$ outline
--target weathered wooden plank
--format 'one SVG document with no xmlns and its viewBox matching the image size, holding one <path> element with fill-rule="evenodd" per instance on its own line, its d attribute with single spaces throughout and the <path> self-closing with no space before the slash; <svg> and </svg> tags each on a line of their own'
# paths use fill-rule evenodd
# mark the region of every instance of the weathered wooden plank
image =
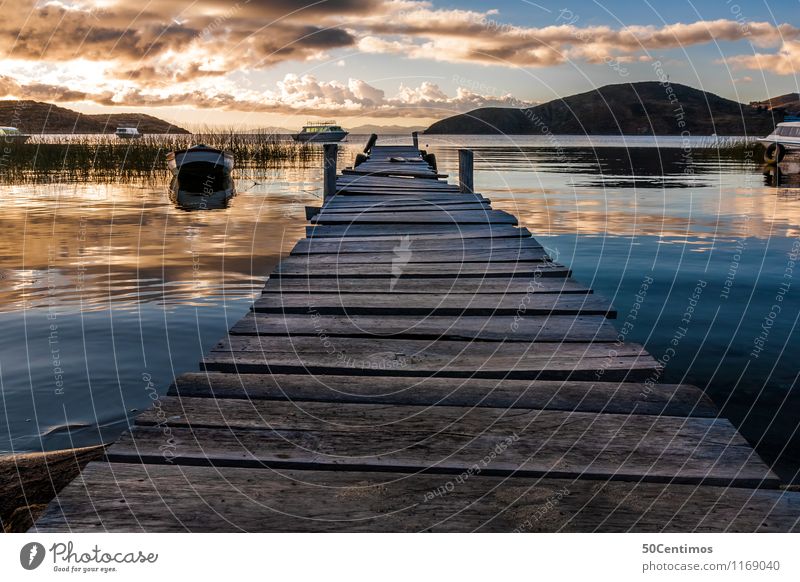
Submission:
<svg viewBox="0 0 800 582">
<path fill-rule="evenodd" d="M 438 175 L 429 167 L 420 166 L 416 167 L 396 164 L 375 164 L 370 167 L 362 165 L 354 169 L 348 169 L 337 176 L 337 185 L 356 185 L 365 184 L 386 187 L 404 187 L 416 190 L 425 189 L 432 189 L 451 190 L 456 189 L 458 185 L 450 184 L 445 180 L 437 179 L 445 175 Z"/>
<path fill-rule="evenodd" d="M 413 149 L 407 149 L 397 148 L 391 153 L 387 152 L 378 152 L 370 155 L 368 159 L 360 164 L 358 167 L 367 167 L 367 168 L 385 165 L 397 167 L 418 167 L 428 169 L 432 167 L 421 157 L 420 152 Z"/>
<path fill-rule="evenodd" d="M 438 195 L 444 193 L 446 194 L 457 195 L 461 193 L 456 188 L 450 189 L 440 188 L 426 189 L 394 188 L 356 184 L 350 185 L 337 185 L 336 195 L 346 195 L 352 198 L 363 196 L 391 196 L 426 197 L 429 195 Z"/>
<path fill-rule="evenodd" d="M 418 180 L 408 176 L 398 175 L 391 176 L 367 174 L 344 174 L 337 177 L 337 185 L 346 185 L 363 184 L 374 185 L 383 187 L 406 188 L 417 190 L 423 189 L 438 190 L 457 190 L 457 186 L 442 180 L 428 179 Z"/>
<path fill-rule="evenodd" d="M 232 327 L 230 333 L 236 335 L 317 336 L 323 334 L 330 337 L 362 337 L 452 339 L 491 341 L 520 341 L 609 342 L 617 340 L 617 332 L 604 316 L 549 316 L 545 317 L 480 315 L 437 316 L 379 315 L 353 315 L 349 309 L 347 315 L 325 315 L 318 313 L 277 314 L 249 313 Z M 406 311 L 402 306 L 398 311 Z"/>
<path fill-rule="evenodd" d="M 460 192 L 455 188 L 429 188 L 421 191 L 415 188 L 392 188 L 387 186 L 373 185 L 344 185 L 340 184 L 338 189 L 354 189 L 375 188 L 375 192 L 371 194 L 353 194 L 347 191 L 339 192 L 330 200 L 351 202 L 361 204 L 371 200 L 388 200 L 399 203 L 404 201 L 423 200 L 463 200 L 473 202 L 487 202 L 491 201 L 479 192 Z"/>
<path fill-rule="evenodd" d="M 406 242 L 413 245 L 417 244 L 440 243 L 451 249 L 451 245 L 462 245 L 460 249 L 467 243 L 490 245 L 495 242 L 505 242 L 512 245 L 516 243 L 524 243 L 536 240 L 527 234 L 512 230 L 507 231 L 511 236 L 497 236 L 495 229 L 477 231 L 473 229 L 466 232 L 464 236 L 459 236 L 459 233 L 449 232 L 415 233 L 387 233 L 380 236 L 370 229 L 370 233 L 363 235 L 351 235 L 342 227 L 332 227 L 337 229 L 342 228 L 342 235 L 316 236 L 301 240 L 331 243 L 347 242 L 352 243 L 369 243 L 367 247 L 373 243 L 390 242 L 395 246 L 399 243 Z M 328 232 L 329 227 L 320 226 L 316 227 L 324 232 Z M 361 226 L 354 226 L 353 229 L 361 229 Z"/>
<path fill-rule="evenodd" d="M 420 169 L 416 170 L 412 169 L 404 170 L 400 168 L 396 169 L 389 167 L 377 168 L 373 170 L 365 170 L 355 169 L 351 170 L 345 169 L 341 170 L 343 175 L 355 175 L 378 176 L 403 176 L 412 178 L 427 179 L 433 180 L 440 178 L 447 178 L 448 174 L 437 174 L 432 171 L 427 171 Z"/>
<path fill-rule="evenodd" d="M 371 166 L 377 164 L 392 164 L 401 166 L 412 165 L 419 165 L 426 168 L 431 167 L 422 157 L 420 152 L 412 146 L 411 148 L 394 148 L 391 150 L 382 150 L 375 152 L 370 152 L 368 159 L 360 164 L 359 167 L 366 166 Z"/>
<path fill-rule="evenodd" d="M 535 294 L 461 294 L 457 293 L 435 294 L 404 294 L 399 296 L 392 293 L 265 293 L 253 303 L 253 311 L 264 313 L 292 313 L 303 314 L 314 313 L 330 315 L 346 314 L 377 315 L 457 315 L 516 316 L 597 315 L 612 318 L 616 317 L 616 311 L 605 297 L 594 294 L 563 294 L 549 293 Z"/>
<path fill-rule="evenodd" d="M 365 162 L 355 168 L 345 168 L 343 175 L 370 175 L 407 176 L 418 177 L 427 179 L 441 177 L 430 166 L 423 162 L 421 163 L 408 162 L 404 163 L 373 161 L 375 162 Z"/>
<path fill-rule="evenodd" d="M 230 336 L 214 346 L 201 363 L 203 369 L 222 372 L 413 376 L 433 376 L 471 378 L 500 378 L 554 380 L 593 380 L 601 377 L 608 381 L 642 381 L 655 376 L 658 369 L 656 361 L 638 344 L 613 344 L 553 343 L 481 342 L 347 338 L 342 340 L 303 336 L 287 339 L 272 337 Z"/>
<path fill-rule="evenodd" d="M 420 156 L 419 152 L 413 152 L 410 150 L 398 151 L 392 154 L 379 156 L 372 155 L 365 161 L 360 164 L 357 169 L 366 168 L 364 169 L 381 168 L 392 168 L 422 170 L 426 170 L 430 173 L 434 173 L 432 167 Z"/>
<path fill-rule="evenodd" d="M 374 176 L 353 176 L 352 180 L 343 180 L 341 177 L 337 179 L 337 191 L 346 191 L 352 195 L 352 190 L 359 189 L 379 189 L 389 191 L 406 191 L 412 193 L 435 192 L 446 192 L 459 193 L 458 187 L 444 183 L 431 180 L 425 180 L 424 183 L 419 180 L 412 180 L 405 178 L 392 178 L 386 177 L 382 178 Z"/>
<path fill-rule="evenodd" d="M 367 164 L 380 160 L 387 160 L 395 156 L 403 156 L 417 162 L 423 162 L 424 160 L 418 148 L 414 147 L 413 144 L 404 146 L 400 145 L 390 146 L 375 146 L 371 152 L 366 162 Z"/>
<path fill-rule="evenodd" d="M 773 490 L 587 480 L 496 477 L 478 474 L 458 479 L 444 475 L 283 470 L 279 472 L 264 469 L 127 464 L 96 462 L 90 464 L 80 477 L 61 492 L 32 530 L 42 533 L 107 532 L 443 532 L 734 532 L 779 532 L 800 531 L 800 493 Z"/>
<path fill-rule="evenodd" d="M 429 294 L 466 293 L 470 294 L 499 293 L 514 293 L 531 294 L 546 293 L 581 294 L 592 293 L 591 289 L 572 279 L 560 277 L 506 277 L 464 278 L 455 276 L 447 277 L 401 277 L 394 279 L 379 278 L 375 279 L 343 276 L 338 278 L 319 277 L 315 278 L 277 277 L 267 279 L 264 292 L 282 293 L 297 292 L 310 293 L 378 293 L 391 292 L 397 294 L 408 293 Z"/>
<path fill-rule="evenodd" d="M 392 240 L 382 240 L 366 241 L 360 240 L 315 238 L 311 239 L 301 239 L 292 250 L 291 254 L 357 253 L 367 253 L 394 252 L 402 245 L 409 247 L 413 252 L 446 251 L 450 253 L 461 253 L 467 251 L 519 250 L 526 249 L 540 250 L 544 248 L 533 238 L 491 239 L 442 239 L 438 240 L 422 239 L 415 239 L 398 237 Z"/>
<path fill-rule="evenodd" d="M 343 205 L 332 203 L 328 203 L 322 207 L 321 212 L 328 214 L 353 214 L 374 213 L 376 212 L 385 213 L 389 212 L 398 214 L 398 220 L 402 223 L 402 217 L 407 213 L 416 212 L 414 213 L 433 211 L 444 212 L 467 211 L 488 212 L 492 208 L 487 204 L 476 202 L 470 203 L 448 203 L 444 204 L 434 203 L 420 203 L 416 205 L 386 205 L 379 203 L 357 206 L 350 204 Z"/>
<path fill-rule="evenodd" d="M 471 379 L 403 377 L 331 376 L 254 374 L 229 374 L 214 372 L 185 373 L 174 380 L 167 393 L 172 396 L 245 399 L 391 404 L 427 406 L 439 405 L 475 407 L 523 408 L 604 413 L 639 414 L 686 417 L 716 417 L 719 412 L 708 397 L 695 386 L 663 384 L 651 387 L 641 383 L 552 381 L 497 379 Z"/>
<path fill-rule="evenodd" d="M 348 252 L 316 253 L 301 255 L 297 253 L 292 253 L 292 257 L 304 257 L 316 263 L 322 263 L 330 265 L 361 264 L 367 263 L 372 264 L 387 263 L 400 267 L 407 263 L 488 263 L 493 262 L 538 263 L 549 261 L 550 257 L 542 248 L 477 250 L 457 250 L 434 251 L 417 249 L 410 240 L 399 243 L 393 250 L 381 252 Z M 368 243 L 361 243 L 364 251 L 373 246 Z"/>
<path fill-rule="evenodd" d="M 386 152 L 372 153 L 367 160 L 363 161 L 357 168 L 368 167 L 386 166 L 403 168 L 404 167 L 421 167 L 432 171 L 432 167 L 422 158 L 419 150 L 412 154 L 410 150 L 396 150 L 391 153 Z"/>
<path fill-rule="evenodd" d="M 429 276 L 434 277 L 454 276 L 459 277 L 494 277 L 503 276 L 536 279 L 543 277 L 567 277 L 571 275 L 570 269 L 556 263 L 542 262 L 515 263 L 511 262 L 437 263 L 413 263 L 401 264 L 382 263 L 373 265 L 357 264 L 332 264 L 313 260 L 314 255 L 295 255 L 284 259 L 277 265 L 271 277 L 303 277 L 307 278 L 360 276 L 366 278 L 398 278 L 402 276 L 415 277 Z"/>
<path fill-rule="evenodd" d="M 387 176 L 383 175 L 361 174 L 349 174 L 337 175 L 337 184 L 343 185 L 360 184 L 366 184 L 390 187 L 404 187 L 416 190 L 421 189 L 437 189 L 450 190 L 457 189 L 457 185 L 451 184 L 446 181 L 442 180 L 429 179 L 419 180 L 412 177 L 400 175 Z"/>
<path fill-rule="evenodd" d="M 397 199 L 390 196 L 376 198 L 370 197 L 364 201 L 353 200 L 358 197 L 337 195 L 325 203 L 324 207 L 329 210 L 343 210 L 349 208 L 355 210 L 381 208 L 385 211 L 392 211 L 404 209 L 412 209 L 424 206 L 423 210 L 432 207 L 451 208 L 468 205 L 480 210 L 489 207 L 490 203 L 485 199 L 464 199 L 453 196 L 446 198 L 437 197 L 432 199 L 418 198 Z"/>
<path fill-rule="evenodd" d="M 360 208 L 365 206 L 380 205 L 391 209 L 412 206 L 419 206 L 423 204 L 432 204 L 444 206 L 451 206 L 459 204 L 479 204 L 486 207 L 490 200 L 479 195 L 445 194 L 410 196 L 406 195 L 400 196 L 387 195 L 383 196 L 351 196 L 344 194 L 338 194 L 325 203 L 325 208 L 338 208 L 351 207 Z"/>
<path fill-rule="evenodd" d="M 470 211 L 450 211 L 442 209 L 436 210 L 404 212 L 336 213 L 328 213 L 324 209 L 310 220 L 315 224 L 381 224 L 385 223 L 396 224 L 449 224 L 455 230 L 459 224 L 502 224 L 517 225 L 517 219 L 512 215 L 500 210 Z"/>
<path fill-rule="evenodd" d="M 366 161 L 362 162 L 358 167 L 372 167 L 384 164 L 402 167 L 419 167 L 431 169 L 431 167 L 421 156 L 419 151 L 412 149 L 397 148 L 390 153 L 387 151 L 372 153 Z"/>
<path fill-rule="evenodd" d="M 136 428 L 107 449 L 107 458 L 119 462 L 163 462 L 164 427 L 171 427 L 172 463 L 284 467 L 288 468 L 411 471 L 459 473 L 472 467 L 479 459 L 487 459 L 484 472 L 515 476 L 624 480 L 760 487 L 774 487 L 780 483 L 728 420 L 716 418 L 690 418 L 517 409 L 429 407 L 371 404 L 230 400 L 221 405 L 209 398 L 163 397 L 158 411 L 150 409 L 136 418 Z"/>
<path fill-rule="evenodd" d="M 448 238 L 455 239 L 478 238 L 488 238 L 529 237 L 532 233 L 526 228 L 517 228 L 510 225 L 500 224 L 474 225 L 461 225 L 456 228 L 452 225 L 442 224 L 401 224 L 376 225 L 366 224 L 334 225 L 322 225 L 306 227 L 306 236 L 311 237 L 357 237 L 372 236 L 387 237 L 424 235 L 428 238 Z"/>
<path fill-rule="evenodd" d="M 360 166 L 355 171 L 349 170 L 337 178 L 337 184 L 368 183 L 390 187 L 398 187 L 405 186 L 414 189 L 450 189 L 454 186 L 443 180 L 436 179 L 436 175 L 431 172 L 421 172 L 412 168 L 402 171 L 393 171 L 391 166 L 364 170 Z M 427 174 L 422 177 L 422 173 Z M 406 183 L 402 184 L 404 179 Z"/>
<path fill-rule="evenodd" d="M 387 163 L 391 158 L 400 159 L 399 156 L 402 156 L 402 162 L 394 162 L 392 163 L 407 163 L 424 164 L 428 167 L 430 167 L 424 159 L 419 149 L 412 145 L 404 147 L 393 147 L 390 149 L 384 149 L 384 146 L 374 146 L 379 149 L 374 148 L 369 153 L 369 157 L 363 162 L 359 166 L 367 164 L 382 163 Z"/>
<path fill-rule="evenodd" d="M 372 160 L 386 158 L 390 156 L 402 155 L 406 156 L 413 155 L 413 157 L 421 159 L 421 152 L 418 147 L 413 144 L 410 144 L 376 145 L 370 153 L 369 160 Z"/>
</svg>

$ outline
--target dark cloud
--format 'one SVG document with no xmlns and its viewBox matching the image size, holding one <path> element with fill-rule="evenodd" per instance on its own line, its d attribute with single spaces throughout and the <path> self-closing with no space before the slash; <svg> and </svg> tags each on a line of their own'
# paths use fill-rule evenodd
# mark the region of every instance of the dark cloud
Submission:
<svg viewBox="0 0 800 582">
<path fill-rule="evenodd" d="M 323 29 L 317 27 L 309 26 L 302 30 L 302 36 L 298 36 L 296 44 L 305 47 L 311 47 L 323 49 L 348 46 L 355 44 L 355 36 L 344 30 L 335 28 Z"/>
<path fill-rule="evenodd" d="M 264 0 L 160 0 L 137 3 L 121 0 L 91 10 L 87 2 L 69 5 L 28 0 L 15 0 L 13 11 L 8 8 L 0 21 L 0 45 L 5 59 L 37 61 L 57 66 L 78 59 L 111 63 L 101 88 L 93 93 L 45 83 L 20 84 L 12 78 L 0 78 L 0 90 L 4 95 L 63 102 L 85 100 L 103 104 L 138 106 L 190 106 L 255 111 L 285 111 L 321 114 L 352 111 L 375 115 L 428 113 L 473 101 L 476 107 L 488 101 L 479 95 L 463 95 L 452 98 L 438 94 L 431 85 L 408 91 L 393 99 L 362 81 L 319 83 L 306 77 L 287 76 L 275 91 L 250 90 L 248 98 L 228 94 L 203 79 L 222 77 L 233 71 L 254 71 L 289 61 L 318 59 L 334 48 L 356 47 L 363 52 L 395 54 L 408 58 L 522 67 L 554 66 L 574 60 L 596 64 L 612 57 L 622 62 L 649 58 L 648 52 L 720 41 L 746 40 L 760 47 L 781 47 L 780 52 L 728 57 L 725 62 L 738 68 L 766 68 L 782 74 L 793 74 L 799 53 L 800 30 L 787 24 L 740 22 L 729 19 L 652 26 L 636 25 L 615 28 L 581 23 L 560 13 L 542 27 L 518 27 L 493 20 L 497 15 L 492 11 L 440 9 L 427 2 L 376 0 L 328 0 L 320 1 Z"/>
<path fill-rule="evenodd" d="M 39 83 L 32 83 L 21 85 L 13 78 L 6 76 L 0 76 L 0 97 L 7 97 L 11 96 L 34 100 L 52 102 L 62 102 L 91 101 L 103 105 L 113 105 L 112 93 L 90 93 L 74 90 L 64 86 Z"/>
<path fill-rule="evenodd" d="M 5 47 L 5 58 L 55 61 L 72 59 L 138 61 L 154 59 L 168 51 L 183 52 L 193 43 L 205 43 L 214 46 L 216 51 L 243 65 L 275 53 L 295 59 L 307 58 L 320 50 L 351 45 L 356 41 L 350 33 L 340 28 L 307 25 L 309 17 L 323 19 L 327 15 L 344 15 L 377 9 L 383 3 L 372 0 L 327 0 L 323 2 L 260 1 L 220 2 L 201 0 L 196 2 L 180 1 L 165 1 L 148 4 L 143 10 L 132 3 L 122 3 L 95 10 L 68 9 L 58 5 L 38 5 L 32 0 L 21 0 L 19 9 L 0 20 L 0 46 Z M 267 46 L 266 51 L 250 50 L 259 44 Z"/>
</svg>

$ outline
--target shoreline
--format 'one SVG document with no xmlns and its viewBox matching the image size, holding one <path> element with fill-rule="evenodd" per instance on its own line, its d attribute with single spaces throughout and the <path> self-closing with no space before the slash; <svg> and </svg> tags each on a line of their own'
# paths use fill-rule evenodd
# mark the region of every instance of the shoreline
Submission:
<svg viewBox="0 0 800 582">
<path fill-rule="evenodd" d="M 93 446 L 42 452 L 9 454 L 0 456 L 0 524 L 4 533 L 25 533 L 64 486 L 77 477 L 86 464 L 101 457 L 105 451 L 107 445 Z"/>
</svg>

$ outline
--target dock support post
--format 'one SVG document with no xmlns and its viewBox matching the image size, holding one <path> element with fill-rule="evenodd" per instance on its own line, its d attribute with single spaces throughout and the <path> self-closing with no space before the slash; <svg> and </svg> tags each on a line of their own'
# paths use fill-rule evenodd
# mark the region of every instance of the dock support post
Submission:
<svg viewBox="0 0 800 582">
<path fill-rule="evenodd" d="M 458 149 L 459 159 L 459 192 L 472 193 L 474 192 L 473 179 L 473 154 L 472 150 L 462 149 Z"/>
<path fill-rule="evenodd" d="M 324 144 L 324 167 L 323 165 L 324 177 L 323 202 L 328 200 L 335 195 L 336 189 L 336 168 L 338 148 L 338 144 L 334 143 Z"/>
<path fill-rule="evenodd" d="M 418 131 L 413 131 L 412 134 L 413 145 L 414 149 L 418 150 L 419 149 L 418 138 Z"/>
<path fill-rule="evenodd" d="M 373 146 L 374 146 L 378 138 L 378 135 L 373 133 L 374 134 L 371 134 L 365 147 L 363 151 L 364 155 L 369 155 Z"/>
</svg>

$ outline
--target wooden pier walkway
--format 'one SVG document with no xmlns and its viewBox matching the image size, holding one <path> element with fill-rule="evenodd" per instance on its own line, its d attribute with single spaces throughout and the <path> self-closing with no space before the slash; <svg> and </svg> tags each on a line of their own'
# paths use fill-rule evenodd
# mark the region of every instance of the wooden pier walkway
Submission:
<svg viewBox="0 0 800 582">
<path fill-rule="evenodd" d="M 64 489 L 33 528 L 39 531 L 785 531 L 800 529 L 800 493 L 783 491 L 776 476 L 696 386 L 658 384 L 658 364 L 639 344 L 617 344 L 613 306 L 571 276 L 570 268 L 552 262 L 541 245 L 510 214 L 492 208 L 489 199 L 451 186 L 409 146 L 374 147 L 368 160 L 337 177 L 337 191 L 310 220 L 306 236 L 273 272 L 252 309 L 204 359 L 201 372 L 180 375 L 165 397 L 135 419 L 135 427 L 109 448 L 104 461 L 90 463 L 79 478 Z"/>
</svg>

